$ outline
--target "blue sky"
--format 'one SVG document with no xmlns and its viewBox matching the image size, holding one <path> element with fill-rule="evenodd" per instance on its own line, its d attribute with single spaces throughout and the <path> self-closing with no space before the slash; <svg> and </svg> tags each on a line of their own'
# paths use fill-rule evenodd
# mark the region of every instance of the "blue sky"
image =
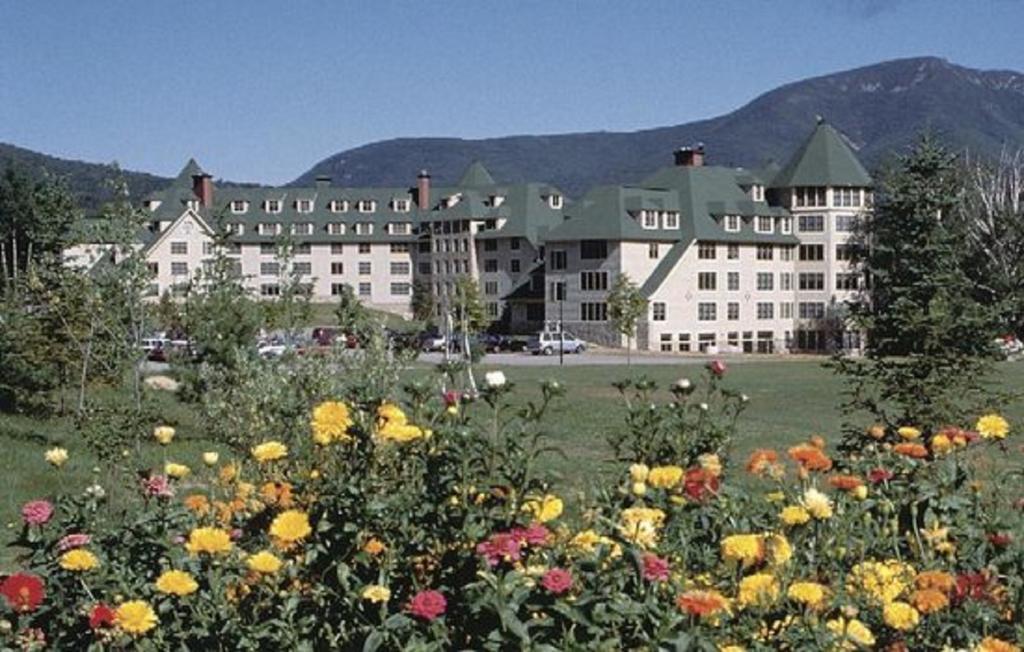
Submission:
<svg viewBox="0 0 1024 652">
<path fill-rule="evenodd" d="M 686 122 L 725 113 L 779 84 L 898 57 L 934 55 L 971 68 L 1024 70 L 1024 47 L 1020 40 L 1024 3 L 1019 0 L 787 0 L 486 1 L 196 1 L 0 0 L 0 140 L 54 155 L 100 162 L 118 161 L 122 166 L 171 176 L 193 155 L 216 177 L 271 183 L 289 181 L 331 153 L 377 140 L 403 136 L 451 136 L 477 138 L 506 134 L 638 129 Z"/>
</svg>

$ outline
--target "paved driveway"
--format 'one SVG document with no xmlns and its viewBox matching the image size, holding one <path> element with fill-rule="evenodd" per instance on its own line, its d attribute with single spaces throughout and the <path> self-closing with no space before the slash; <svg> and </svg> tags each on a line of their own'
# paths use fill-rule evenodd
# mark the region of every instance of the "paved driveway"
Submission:
<svg viewBox="0 0 1024 652">
<path fill-rule="evenodd" d="M 636 365 L 699 365 L 713 359 L 723 359 L 730 364 L 737 363 L 778 359 L 783 356 L 761 355 L 730 355 L 716 356 L 657 353 L 645 352 L 641 353 L 633 352 L 632 363 Z M 480 364 L 487 366 L 519 366 L 540 367 L 559 366 L 559 355 L 546 356 L 523 353 L 487 354 Z M 624 352 L 613 351 L 590 350 L 581 354 L 564 354 L 564 366 L 627 365 L 627 357 Z M 419 361 L 432 364 L 440 363 L 443 359 L 443 353 L 426 353 L 419 356 Z M 784 356 L 790 359 L 794 356 Z"/>
</svg>

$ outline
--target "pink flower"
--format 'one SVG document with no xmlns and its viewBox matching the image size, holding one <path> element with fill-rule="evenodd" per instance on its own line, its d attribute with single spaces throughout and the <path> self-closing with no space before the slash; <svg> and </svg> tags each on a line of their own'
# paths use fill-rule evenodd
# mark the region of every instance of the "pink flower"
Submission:
<svg viewBox="0 0 1024 652">
<path fill-rule="evenodd" d="M 434 590 L 426 590 L 418 593 L 411 599 L 407 605 L 406 610 L 414 616 L 430 621 L 444 614 L 447 606 L 447 602 L 443 594 Z"/>
<path fill-rule="evenodd" d="M 526 528 L 514 528 L 511 533 L 516 538 L 527 545 L 534 546 L 543 546 L 547 544 L 550 532 L 542 523 L 533 523 Z"/>
<path fill-rule="evenodd" d="M 893 473 L 883 468 L 877 468 L 870 471 L 867 476 L 869 480 L 874 484 L 878 484 L 889 480 L 893 477 Z"/>
<path fill-rule="evenodd" d="M 58 541 L 57 546 L 58 550 L 62 552 L 75 548 L 86 546 L 91 542 L 91 537 L 89 534 L 81 533 L 73 533 L 65 536 Z"/>
<path fill-rule="evenodd" d="M 573 582 L 573 578 L 570 572 L 561 568 L 553 568 L 545 573 L 541 582 L 542 586 L 554 595 L 560 595 L 568 591 L 572 586 Z"/>
<path fill-rule="evenodd" d="M 53 506 L 49 501 L 43 500 L 33 500 L 24 504 L 21 511 L 22 516 L 25 522 L 29 525 L 41 526 L 48 522 L 52 517 L 54 510 Z"/>
<path fill-rule="evenodd" d="M 174 492 L 170 484 L 168 477 L 164 475 L 153 475 L 143 480 L 142 483 L 143 492 L 149 497 L 170 498 L 174 496 Z"/>
<path fill-rule="evenodd" d="M 495 533 L 487 540 L 477 545 L 476 552 L 486 558 L 490 566 L 496 566 L 503 561 L 512 562 L 520 560 L 523 541 L 511 533 Z"/>
<path fill-rule="evenodd" d="M 642 558 L 642 574 L 644 579 L 652 582 L 669 580 L 670 570 L 668 561 L 651 553 L 645 553 Z"/>
<path fill-rule="evenodd" d="M 723 377 L 727 370 L 727 367 L 725 363 L 720 360 L 714 360 L 707 363 L 706 367 L 711 373 L 717 377 Z"/>
<path fill-rule="evenodd" d="M 459 392 L 450 390 L 443 394 L 443 399 L 446 407 L 458 406 L 460 396 Z"/>
</svg>

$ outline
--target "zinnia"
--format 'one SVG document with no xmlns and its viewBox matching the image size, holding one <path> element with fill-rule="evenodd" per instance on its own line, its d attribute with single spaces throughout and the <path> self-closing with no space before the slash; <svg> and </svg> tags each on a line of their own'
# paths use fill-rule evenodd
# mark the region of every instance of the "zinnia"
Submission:
<svg viewBox="0 0 1024 652">
<path fill-rule="evenodd" d="M 641 559 L 642 565 L 642 575 L 645 580 L 653 582 L 664 581 L 668 580 L 670 575 L 670 569 L 668 561 L 652 553 L 644 553 Z"/>
<path fill-rule="evenodd" d="M 931 588 L 920 589 L 912 593 L 910 600 L 914 607 L 921 613 L 926 614 L 941 610 L 949 605 L 949 600 L 944 592 Z"/>
<path fill-rule="evenodd" d="M 214 466 L 218 463 L 219 459 L 219 454 L 214 451 L 203 452 L 202 459 L 205 465 L 210 466 Z"/>
<path fill-rule="evenodd" d="M 728 609 L 728 600 L 718 592 L 713 590 L 692 590 L 682 593 L 676 600 L 677 607 L 685 613 L 700 617 L 712 617 Z"/>
<path fill-rule="evenodd" d="M 66 449 L 59 447 L 55 447 L 46 451 L 44 455 L 45 461 L 58 468 L 62 466 L 68 459 L 69 455 Z"/>
<path fill-rule="evenodd" d="M 651 547 L 656 543 L 659 530 L 665 520 L 665 512 L 656 508 L 632 507 L 623 510 L 620 515 L 621 521 L 619 527 L 620 534 L 627 540 L 643 547 Z"/>
<path fill-rule="evenodd" d="M 21 511 L 22 516 L 24 520 L 28 525 L 41 526 L 47 523 L 52 517 L 54 510 L 53 506 L 49 501 L 43 500 L 33 500 L 24 504 Z"/>
<path fill-rule="evenodd" d="M 133 600 L 125 602 L 118 606 L 115 612 L 115 621 L 120 629 L 134 635 L 143 634 L 154 628 L 158 622 L 156 614 L 152 608 L 147 602 L 140 600 Z"/>
<path fill-rule="evenodd" d="M 13 611 L 23 613 L 34 611 L 42 602 L 45 596 L 45 586 L 42 579 L 34 575 L 26 573 L 15 573 L 5 578 L 0 584 L 0 593 L 5 599 L 8 605 Z"/>
<path fill-rule="evenodd" d="M 811 444 L 800 444 L 788 449 L 788 454 L 794 461 L 798 462 L 804 471 L 829 471 L 832 467 L 832 460 L 822 452 L 820 448 Z"/>
<path fill-rule="evenodd" d="M 735 561 L 741 563 L 743 567 L 748 567 L 760 562 L 764 559 L 764 546 L 763 539 L 760 535 L 750 534 L 739 534 L 725 537 L 720 544 L 722 557 L 728 561 Z"/>
<path fill-rule="evenodd" d="M 348 435 L 348 430 L 353 424 L 349 408 L 345 403 L 338 401 L 325 401 L 316 406 L 313 411 L 311 423 L 313 441 L 319 445 L 327 445 L 335 441 L 345 441 L 352 438 Z"/>
<path fill-rule="evenodd" d="M 92 570 L 99 566 L 99 562 L 95 555 L 89 551 L 80 548 L 76 548 L 64 553 L 59 560 L 59 564 L 63 569 L 76 572 L 80 572 Z"/>
<path fill-rule="evenodd" d="M 824 586 L 818 583 L 814 582 L 801 581 L 792 583 L 787 590 L 787 597 L 793 600 L 816 610 L 823 607 L 826 596 L 826 590 Z"/>
<path fill-rule="evenodd" d="M 975 428 L 982 438 L 989 439 L 1004 439 L 1008 434 L 1010 427 L 1006 419 L 999 415 L 994 413 L 980 417 L 976 423 Z"/>
<path fill-rule="evenodd" d="M 921 435 L 921 431 L 917 428 L 909 426 L 904 426 L 897 429 L 897 434 L 905 440 L 913 440 L 919 438 Z"/>
<path fill-rule="evenodd" d="M 974 648 L 974 652 L 1021 652 L 1021 648 L 1015 644 L 993 637 L 986 637 Z"/>
<path fill-rule="evenodd" d="M 409 602 L 406 608 L 409 613 L 424 620 L 431 621 L 444 614 L 447 606 L 447 602 L 443 594 L 435 590 L 425 590 L 416 594 Z"/>
<path fill-rule="evenodd" d="M 202 553 L 213 554 L 223 554 L 229 552 L 232 548 L 230 534 L 225 530 L 214 527 L 202 527 L 191 530 L 185 547 L 190 554 L 195 555 Z"/>
<path fill-rule="evenodd" d="M 175 430 L 173 427 L 165 426 L 155 427 L 153 434 L 154 438 L 162 445 L 168 445 L 173 439 L 175 435 Z"/>
<path fill-rule="evenodd" d="M 894 445 L 893 450 L 897 453 L 909 457 L 917 459 L 922 459 L 927 457 L 928 451 L 926 447 L 921 444 L 914 442 L 905 442 Z"/>
<path fill-rule="evenodd" d="M 554 595 L 560 595 L 566 592 L 571 588 L 573 581 L 571 573 L 565 569 L 559 568 L 554 568 L 547 571 L 544 575 L 541 581 L 542 586 Z"/>
<path fill-rule="evenodd" d="M 770 472 L 778 465 L 778 455 L 775 450 L 767 449 L 758 449 L 753 452 L 748 460 L 746 468 L 748 472 L 757 475 Z"/>
<path fill-rule="evenodd" d="M 830 631 L 855 645 L 862 647 L 869 648 L 874 646 L 876 642 L 872 632 L 863 622 L 852 618 L 847 620 L 841 616 L 833 620 L 828 621 L 826 625 Z"/>
<path fill-rule="evenodd" d="M 646 480 L 647 484 L 653 487 L 663 489 L 671 488 L 677 485 L 683 479 L 684 471 L 680 466 L 659 466 L 651 469 Z"/>
<path fill-rule="evenodd" d="M 276 441 L 269 441 L 260 444 L 252 448 L 252 455 L 258 462 L 263 463 L 279 460 L 287 456 L 288 452 L 287 446 L 280 442 Z"/>
<path fill-rule="evenodd" d="M 269 532 L 273 537 L 288 544 L 294 543 L 303 540 L 311 534 L 312 530 L 308 515 L 298 510 L 288 510 L 275 517 L 271 524 Z"/>
<path fill-rule="evenodd" d="M 883 608 L 883 620 L 889 626 L 895 629 L 903 631 L 909 631 L 913 629 L 917 626 L 920 617 L 918 611 L 912 606 L 904 602 L 894 601 L 886 604 Z"/>
<path fill-rule="evenodd" d="M 90 610 L 89 617 L 89 627 L 94 630 L 113 626 L 116 621 L 116 613 L 106 603 L 98 603 Z"/>
<path fill-rule="evenodd" d="M 373 603 L 383 603 L 388 601 L 391 595 L 390 590 L 384 586 L 376 584 L 372 584 L 365 587 L 361 594 L 362 598 Z"/>
<path fill-rule="evenodd" d="M 777 600 L 780 590 L 778 582 L 773 575 L 766 573 L 756 573 L 741 579 L 739 586 L 738 601 L 741 606 L 768 606 Z"/>
<path fill-rule="evenodd" d="M 815 488 L 809 488 L 805 492 L 801 501 L 802 505 L 813 518 L 820 520 L 824 520 L 832 517 L 833 513 L 832 502 L 830 498 Z"/>
<path fill-rule="evenodd" d="M 193 593 L 198 590 L 198 584 L 189 573 L 179 570 L 168 570 L 161 574 L 155 583 L 156 589 L 162 593 L 180 596 L 185 596 Z"/>
<path fill-rule="evenodd" d="M 268 551 L 261 551 L 257 553 L 249 556 L 246 560 L 247 567 L 252 571 L 263 574 L 273 574 L 278 572 L 283 564 L 280 558 Z"/>
<path fill-rule="evenodd" d="M 178 479 L 184 478 L 186 476 L 190 473 L 190 469 L 186 465 L 170 462 L 165 464 L 164 470 L 167 476 Z"/>
<path fill-rule="evenodd" d="M 91 541 L 91 537 L 89 534 L 81 533 L 73 533 L 65 536 L 60 539 L 57 544 L 58 551 L 64 552 L 76 548 L 88 545 Z"/>
<path fill-rule="evenodd" d="M 795 505 L 784 507 L 780 515 L 780 517 L 783 523 L 788 526 L 801 525 L 806 523 L 811 520 L 811 515 L 803 506 Z"/>
</svg>

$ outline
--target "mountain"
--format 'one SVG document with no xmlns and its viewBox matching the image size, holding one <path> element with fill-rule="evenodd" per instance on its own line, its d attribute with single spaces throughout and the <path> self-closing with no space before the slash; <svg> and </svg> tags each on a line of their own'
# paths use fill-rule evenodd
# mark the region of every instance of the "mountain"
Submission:
<svg viewBox="0 0 1024 652">
<path fill-rule="evenodd" d="M 110 182 L 118 176 L 113 166 L 58 158 L 0 142 L 0 171 L 12 165 L 24 171 L 33 179 L 40 179 L 47 175 L 63 178 L 81 207 L 87 210 L 95 210 L 112 197 Z M 169 183 L 170 179 L 141 172 L 121 170 L 121 174 L 127 183 L 132 196 L 137 198 L 164 187 Z"/>
<path fill-rule="evenodd" d="M 708 164 L 754 167 L 773 159 L 781 162 L 806 138 L 819 114 L 847 135 L 869 168 L 914 140 L 923 129 L 931 129 L 953 147 L 982 155 L 997 154 L 1004 145 L 1024 145 L 1024 74 L 1010 71 L 980 71 L 952 64 L 940 58 L 927 57 L 895 60 L 787 84 L 762 95 L 732 113 L 706 120 L 633 132 L 598 132 L 540 136 L 514 136 L 476 140 L 449 138 L 401 138 L 372 143 L 327 157 L 294 181 L 294 185 L 311 183 L 316 175 L 329 175 L 339 184 L 354 186 L 410 185 L 421 168 L 429 170 L 436 185 L 452 184 L 472 160 L 482 160 L 498 180 L 510 182 L 537 180 L 548 181 L 577 196 L 591 186 L 602 183 L 636 181 L 671 161 L 671 149 L 701 141 L 706 145 Z"/>
</svg>

